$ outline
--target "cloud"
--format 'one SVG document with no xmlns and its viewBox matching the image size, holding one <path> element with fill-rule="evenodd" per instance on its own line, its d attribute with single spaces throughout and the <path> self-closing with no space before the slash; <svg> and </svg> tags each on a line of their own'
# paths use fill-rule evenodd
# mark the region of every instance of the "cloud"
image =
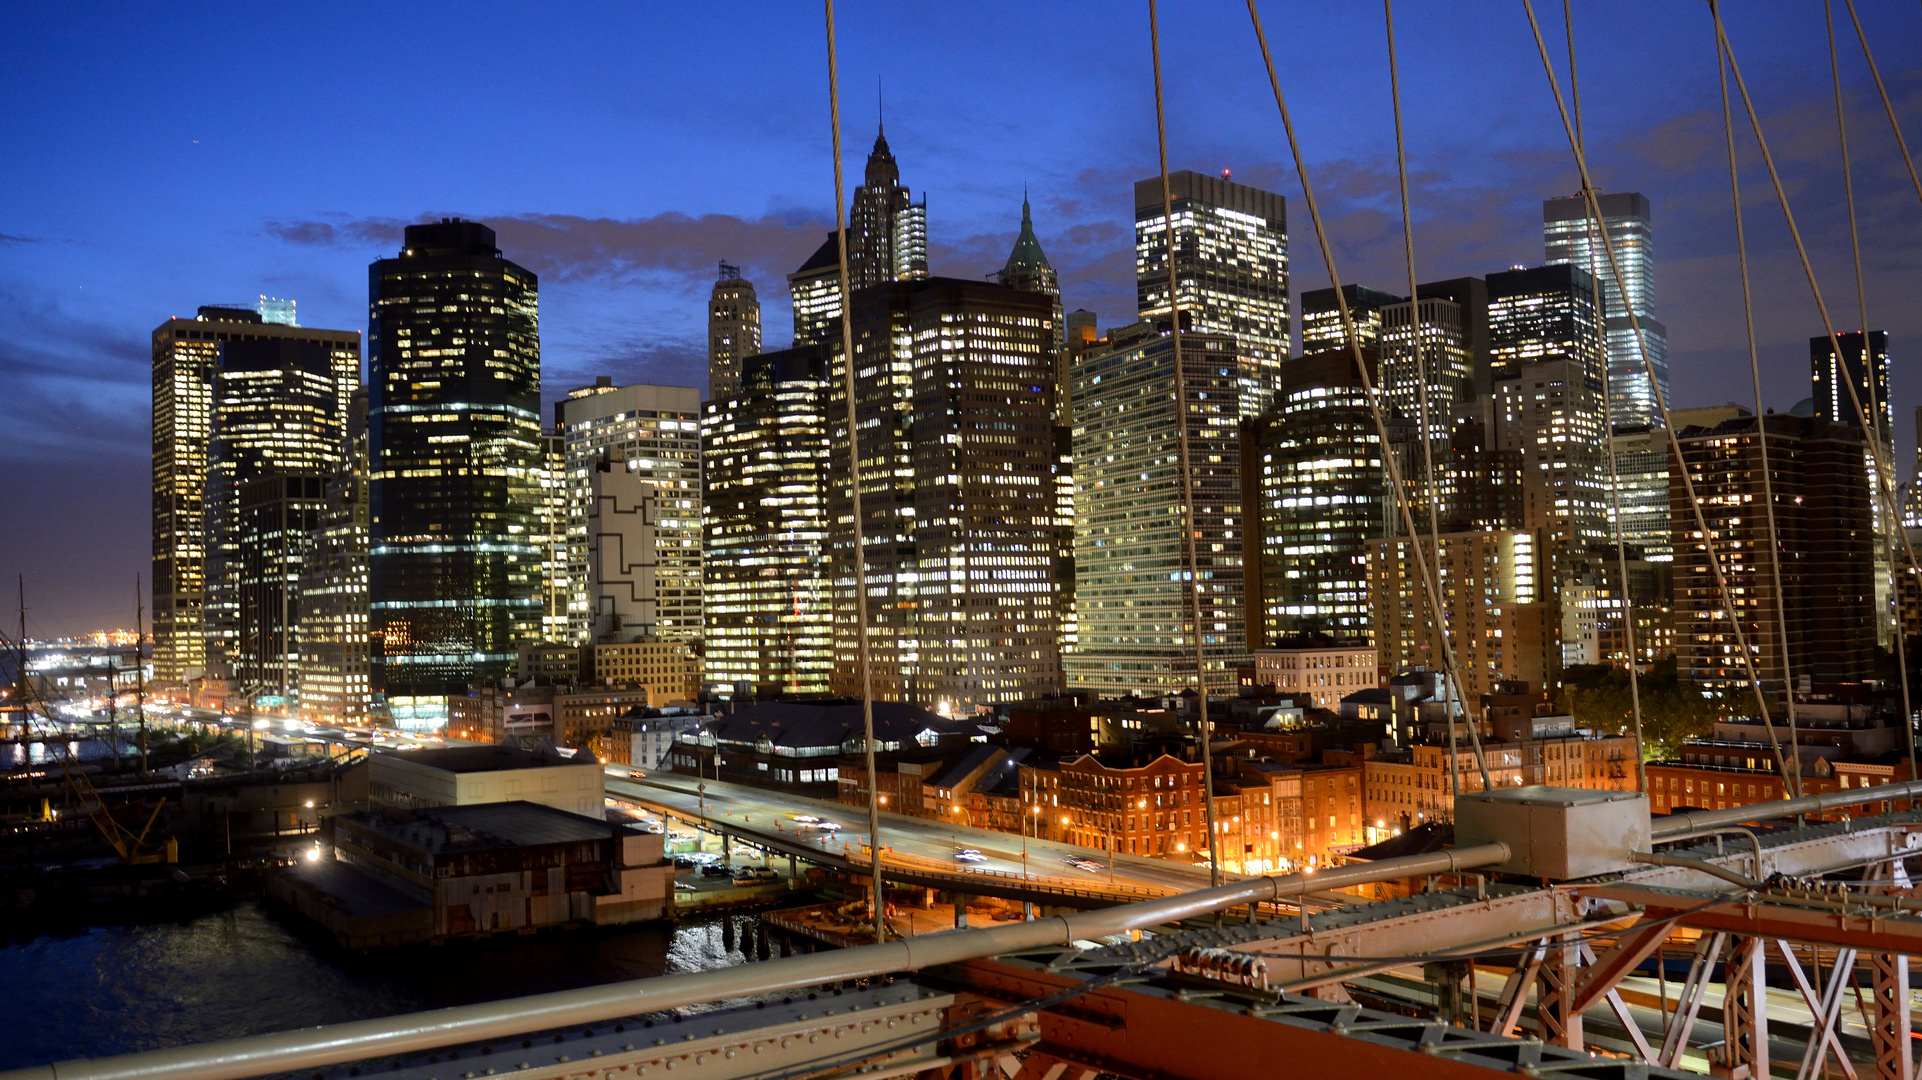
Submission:
<svg viewBox="0 0 1922 1080">
<path fill-rule="evenodd" d="M 785 275 L 801 264 L 831 230 L 831 225 L 790 207 L 755 218 L 725 214 L 689 215 L 676 210 L 636 219 L 595 218 L 566 214 L 528 212 L 505 215 L 460 214 L 493 227 L 504 255 L 554 283 L 643 281 L 704 290 L 722 260 L 742 267 L 745 275 L 761 284 L 764 296 L 785 296 Z M 267 222 L 263 231 L 288 243 L 302 246 L 369 247 L 383 252 L 398 249 L 407 221 L 389 217 L 323 218 Z M 418 220 L 433 221 L 453 213 L 422 214 Z"/>
</svg>

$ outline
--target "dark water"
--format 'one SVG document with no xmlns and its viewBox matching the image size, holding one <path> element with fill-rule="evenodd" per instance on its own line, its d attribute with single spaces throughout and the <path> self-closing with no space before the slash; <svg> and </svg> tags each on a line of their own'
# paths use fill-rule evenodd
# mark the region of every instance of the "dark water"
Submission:
<svg viewBox="0 0 1922 1080">
<path fill-rule="evenodd" d="M 733 951 L 724 947 L 723 916 L 678 924 L 510 938 L 356 956 L 344 954 L 302 934 L 271 911 L 250 903 L 181 924 L 109 927 L 0 945 L 0 1015 L 7 1017 L 6 1036 L 0 1039 L 0 1069 L 179 1045 L 742 963 L 738 938 Z M 736 917 L 736 929 L 750 925 L 746 917 Z"/>
</svg>

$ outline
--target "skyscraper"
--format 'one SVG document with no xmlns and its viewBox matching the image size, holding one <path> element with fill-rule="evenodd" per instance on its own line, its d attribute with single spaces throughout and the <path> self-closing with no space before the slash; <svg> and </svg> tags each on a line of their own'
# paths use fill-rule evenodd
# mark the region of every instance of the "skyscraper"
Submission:
<svg viewBox="0 0 1922 1080">
<path fill-rule="evenodd" d="M 1247 523 L 1242 539 L 1250 648 L 1264 648 L 1302 630 L 1364 639 L 1370 634 L 1367 543 L 1396 531 L 1380 441 L 1351 350 L 1339 346 L 1282 364 L 1281 389 L 1274 411 L 1243 423 L 1240 443 L 1242 498 Z M 1412 439 L 1412 422 L 1390 415 L 1388 421 Z M 1380 364 L 1373 348 L 1362 353 L 1373 375 Z"/>
<path fill-rule="evenodd" d="M 1470 701 L 1497 690 L 1498 681 L 1524 680 L 1537 687 L 1552 686 L 1560 677 L 1559 611 L 1542 590 L 1543 556 L 1538 534 L 1531 529 L 1440 533 L 1439 550 L 1423 545 L 1422 552 L 1437 569 L 1444 617 L 1456 660 L 1462 695 Z M 1418 664 L 1436 672 L 1443 668 L 1420 570 L 1413 565 L 1415 550 L 1407 536 L 1397 536 L 1369 542 L 1367 564 L 1375 647 L 1383 677 Z"/>
<path fill-rule="evenodd" d="M 153 624 L 155 677 L 162 682 L 178 682 L 202 673 L 205 665 L 204 606 L 206 602 L 209 458 L 215 420 L 215 385 L 221 350 L 226 344 L 283 342 L 319 349 L 325 356 L 342 416 L 359 379 L 360 335 L 354 331 L 332 331 L 263 323 L 256 310 L 208 306 L 193 319 L 170 318 L 152 333 L 153 387 Z"/>
<path fill-rule="evenodd" d="M 1052 361 L 1052 387 L 1055 398 L 1055 413 L 1051 430 L 1055 446 L 1056 536 L 1055 576 L 1058 618 L 1064 646 L 1074 640 L 1073 613 L 1074 554 L 1073 547 L 1073 467 L 1071 430 L 1065 404 L 1069 397 L 1070 357 L 1057 274 L 1045 255 L 1034 231 L 1029 203 L 1024 192 L 1021 227 L 1006 263 L 997 276 L 1001 286 L 1050 296 L 1053 303 L 1053 320 L 1057 335 Z M 1080 331 L 1085 336 L 1092 328 L 1091 313 L 1080 312 L 1088 326 Z"/>
<path fill-rule="evenodd" d="M 1877 631 L 1874 550 L 1863 439 L 1857 424 L 1777 413 L 1760 418 L 1744 415 L 1678 431 L 1682 460 L 1691 478 L 1761 683 L 1775 689 L 1803 674 L 1818 682 L 1852 682 L 1873 676 Z M 1676 467 L 1671 462 L 1674 536 L 1674 642 L 1679 674 L 1707 687 L 1744 687 L 1749 681 Z M 1763 499 L 1758 432 L 1766 433 L 1778 548 L 1769 542 L 1769 517 L 1756 509 Z M 1781 654 L 1777 603 L 1786 607 L 1787 657 Z M 1783 561 L 1779 598 L 1772 563 L 1778 552 Z"/>
<path fill-rule="evenodd" d="M 1380 364 L 1376 389 L 1385 408 L 1407 421 L 1410 441 L 1399 451 L 1404 489 L 1419 522 L 1425 521 L 1429 501 L 1440 498 L 1441 470 L 1450 442 L 1456 410 L 1475 397 L 1475 368 L 1469 344 L 1470 311 L 1454 299 L 1422 293 L 1417 300 L 1392 303 L 1381 310 Z M 1450 509 L 1437 503 L 1436 513 L 1447 518 Z M 1428 462 L 1433 461 L 1437 475 L 1429 476 Z M 1398 516 L 1391 524 L 1397 531 L 1402 527 Z M 1419 364 L 1415 354 L 1419 339 Z M 1426 408 L 1426 427 L 1421 423 Z"/>
<path fill-rule="evenodd" d="M 445 720 L 447 696 L 512 672 L 520 646 L 538 640 L 542 616 L 539 477 L 542 466 L 537 278 L 501 255 L 491 229 L 475 221 L 445 220 L 407 227 L 402 252 L 370 266 L 370 616 L 374 646 L 372 682 L 398 724 L 434 726 Z"/>
<path fill-rule="evenodd" d="M 708 311 L 709 398 L 720 398 L 734 393 L 739 387 L 743 360 L 762 351 L 761 312 L 753 283 L 741 278 L 739 268 L 722 261 L 717 279 L 712 287 Z"/>
<path fill-rule="evenodd" d="M 792 343 L 795 347 L 826 342 L 829 332 L 840 312 L 838 232 L 830 232 L 820 247 L 796 270 L 788 275 L 793 325 Z"/>
<path fill-rule="evenodd" d="M 285 696 L 292 689 L 294 585 L 317 522 L 322 483 L 339 469 L 345 451 L 344 422 L 338 384 L 343 374 L 325 343 L 280 338 L 241 339 L 222 343 L 215 373 L 213 434 L 209 451 L 207 493 L 207 602 L 204 614 L 208 670 L 231 674 L 239 690 L 264 690 Z"/>
<path fill-rule="evenodd" d="M 1110 694 L 1178 692 L 1197 684 L 1183 517 L 1173 337 L 1145 323 L 1110 333 L 1110 345 L 1085 356 L 1075 367 L 1073 449 L 1078 472 L 1075 514 L 1077 646 L 1065 663 L 1068 687 Z M 1183 334 L 1181 384 L 1190 413 L 1188 453 L 1192 476 L 1206 684 L 1211 692 L 1234 692 L 1238 668 L 1248 662 L 1243 584 L 1242 493 L 1237 435 L 1248 360 L 1236 339 L 1222 334 Z"/>
<path fill-rule="evenodd" d="M 875 695 L 956 709 L 1016 700 L 1058 688 L 1061 668 L 1056 648 L 1056 450 L 1052 436 L 1054 363 L 1058 339 L 1051 297 L 984 283 L 932 277 L 864 291 L 856 296 L 852 328 L 858 366 L 877 373 L 859 381 L 854 403 L 860 439 L 866 577 Z M 855 573 L 846 412 L 841 376 L 831 373 L 828 412 L 832 444 L 829 510 L 835 620 L 836 692 L 857 692 Z M 835 348 L 833 370 L 846 361 Z"/>
<path fill-rule="evenodd" d="M 1183 169 L 1169 176 L 1174 229 L 1175 269 L 1184 329 L 1234 336 L 1241 355 L 1247 360 L 1239 389 L 1241 416 L 1264 413 L 1275 390 L 1277 368 L 1290 352 L 1286 202 L 1282 195 Z M 1170 310 L 1167 225 L 1159 176 L 1135 183 L 1136 280 L 1139 316 L 1144 321 L 1168 324 Z"/>
<path fill-rule="evenodd" d="M 1836 335 L 1842 349 L 1839 359 L 1828 335 L 1810 337 L 1810 356 L 1816 418 L 1859 427 L 1868 426 L 1878 433 L 1886 449 L 1882 455 L 1885 464 L 1890 464 L 1894 435 L 1892 402 L 1890 398 L 1888 337 L 1885 331 L 1869 331 L 1867 359 L 1864 354 L 1864 335 L 1857 330 Z M 1851 399 L 1847 383 L 1852 383 L 1862 409 L 1858 415 Z"/>
<path fill-rule="evenodd" d="M 539 513 L 535 539 L 541 551 L 542 642 L 573 644 L 581 639 L 580 628 L 585 625 L 586 595 L 574 558 L 573 543 L 578 508 L 567 460 L 565 435 L 557 428 L 542 433 L 542 465 L 539 478 Z"/>
<path fill-rule="evenodd" d="M 1335 290 L 1326 288 L 1302 292 L 1299 296 L 1301 315 L 1301 352 L 1305 356 L 1346 347 L 1347 343 Z M 1406 298 L 1355 284 L 1341 287 L 1362 348 L 1376 348 L 1381 336 L 1383 309 L 1393 304 L 1406 302 Z"/>
<path fill-rule="evenodd" d="M 1607 543 L 1608 475 L 1606 458 L 1609 434 L 1602 398 L 1606 373 L 1600 325 L 1593 303 L 1594 281 L 1579 265 L 1563 264 L 1491 274 L 1487 279 L 1490 369 L 1496 403 L 1495 444 L 1522 453 L 1524 525 L 1560 545 Z M 1561 553 L 1558 547 L 1549 552 L 1552 566 Z"/>
<path fill-rule="evenodd" d="M 1611 427 L 1661 426 L 1660 402 L 1669 401 L 1666 326 L 1654 318 L 1651 204 L 1638 192 L 1599 194 L 1597 200 L 1622 276 L 1623 289 L 1618 288 L 1609 258 L 1600 243 L 1601 232 L 1589 224 L 1585 200 L 1579 195 L 1543 200 L 1545 262 L 1552 264 L 1574 264 L 1587 270 L 1599 280 L 1604 312 Z M 1640 324 L 1657 379 L 1652 389 L 1629 317 L 1631 310 Z M 1627 295 L 1627 308 L 1622 305 L 1623 290 Z"/>
<path fill-rule="evenodd" d="M 575 390 L 556 404 L 556 429 L 565 438 L 567 475 L 575 520 L 570 527 L 570 578 L 578 592 L 570 608 L 581 620 L 570 628 L 574 641 L 612 643 L 640 636 L 699 643 L 702 624 L 700 425 L 700 394 L 695 388 L 636 384 L 616 388 L 605 376 L 593 386 Z M 648 592 L 644 609 L 627 609 L 620 627 L 593 624 L 595 613 L 608 611 L 605 597 L 595 595 L 595 574 L 612 581 L 607 566 L 595 567 L 588 509 L 596 504 L 596 484 L 626 512 L 646 502 L 645 531 L 633 535 L 623 556 L 631 567 L 647 566 Z"/>
<path fill-rule="evenodd" d="M 368 447 L 366 434 L 367 394 L 364 387 L 356 392 L 347 420 L 347 450 L 342 470 L 326 482 L 317 526 L 298 583 L 299 708 L 302 719 L 312 722 L 365 721 L 369 709 L 368 534 Z"/>
<path fill-rule="evenodd" d="M 832 664 L 832 618 L 826 569 L 828 440 L 826 347 L 815 345 L 748 357 L 738 393 L 704 403 L 701 439 L 703 468 L 703 635 L 708 679 L 725 684 L 750 684 L 757 693 L 826 693 Z"/>
<path fill-rule="evenodd" d="M 927 278 L 926 204 L 913 205 L 908 188 L 900 183 L 900 170 L 881 130 L 878 134 L 865 166 L 864 184 L 853 193 L 848 223 L 849 281 L 851 291 L 893 281 Z"/>
</svg>

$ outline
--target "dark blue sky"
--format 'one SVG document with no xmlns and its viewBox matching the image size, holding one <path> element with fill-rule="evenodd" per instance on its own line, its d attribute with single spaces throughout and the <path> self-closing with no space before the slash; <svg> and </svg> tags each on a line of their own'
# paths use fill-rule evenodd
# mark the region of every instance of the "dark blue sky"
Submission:
<svg viewBox="0 0 1922 1080">
<path fill-rule="evenodd" d="M 494 223 L 508 255 L 541 273 L 544 379 L 549 398 L 596 375 L 704 386 L 704 297 L 718 258 L 740 263 L 760 287 L 771 346 L 789 338 L 783 276 L 819 243 L 833 217 L 823 33 L 815 5 L 738 2 L 722 5 L 9 5 L 0 11 L 0 446 L 0 573 L 26 572 L 36 635 L 130 623 L 133 583 L 149 553 L 149 331 L 166 317 L 265 293 L 296 298 L 303 325 L 364 329 L 366 263 L 395 249 L 403 223 L 453 213 Z M 839 12 L 849 184 L 873 139 L 878 81 L 905 184 L 928 198 L 934 273 L 970 277 L 996 268 L 1014 237 L 1024 183 L 1068 305 L 1093 308 L 1108 326 L 1132 317 L 1131 183 L 1156 165 L 1145 14 L 1138 4 L 847 4 Z M 1648 193 L 1656 216 L 1657 312 L 1669 325 L 1677 405 L 1749 397 L 1710 29 L 1703 4 L 1576 0 L 1578 46 L 1597 183 Z M 1422 278 L 1477 274 L 1540 260 L 1539 199 L 1577 186 L 1520 3 L 1406 3 L 1397 11 Z M 1380 8 L 1270 2 L 1262 12 L 1347 279 L 1398 290 L 1403 276 Z M 1327 284 L 1242 4 L 1223 0 L 1163 7 L 1172 167 L 1221 170 L 1288 195 L 1296 288 Z M 1730 30 L 1839 321 L 1855 322 L 1820 2 L 1736 4 Z M 1914 451 L 1908 413 L 1922 398 L 1910 364 L 1922 327 L 1914 302 L 1922 212 L 1850 33 L 1842 54 L 1866 250 L 1870 322 L 1892 331 L 1903 476 Z M 1768 404 L 1784 408 L 1807 394 L 1807 337 L 1821 329 L 1762 173 L 1745 170 Z M 1922 9 L 1912 2 L 1858 3 L 1912 143 L 1922 147 Z M 1560 64 L 1560 5 L 1538 2 Z"/>
</svg>

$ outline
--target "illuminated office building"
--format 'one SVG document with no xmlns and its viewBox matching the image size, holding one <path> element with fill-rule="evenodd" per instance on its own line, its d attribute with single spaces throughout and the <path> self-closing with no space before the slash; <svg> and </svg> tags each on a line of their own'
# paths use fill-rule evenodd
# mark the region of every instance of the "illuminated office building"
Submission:
<svg viewBox="0 0 1922 1080">
<path fill-rule="evenodd" d="M 1388 488 L 1380 440 L 1351 350 L 1339 347 L 1283 363 L 1275 410 L 1242 423 L 1240 468 L 1246 524 L 1243 542 L 1249 648 L 1260 650 L 1305 631 L 1366 640 L 1369 634 L 1369 585 L 1367 577 L 1367 542 L 1396 532 L 1389 518 L 1396 513 Z M 1379 359 L 1371 347 L 1362 354 L 1374 375 Z M 1398 417 L 1390 422 L 1412 437 L 1412 425 Z"/>
<path fill-rule="evenodd" d="M 852 291 L 890 282 L 925 279 L 928 275 L 926 206 L 913 203 L 908 188 L 900 183 L 900 170 L 882 131 L 878 133 L 865 167 L 864 184 L 853 193 L 848 222 L 849 282 Z"/>
<path fill-rule="evenodd" d="M 708 308 L 708 348 L 709 398 L 721 398 L 739 389 L 743 360 L 762 351 L 761 311 L 753 283 L 741 277 L 738 267 L 721 261 L 718 277 L 712 288 Z"/>
<path fill-rule="evenodd" d="M 1074 372 L 1073 452 L 1077 471 L 1075 526 L 1077 648 L 1065 661 L 1068 687 L 1109 694 L 1177 692 L 1197 685 L 1183 513 L 1173 339 L 1149 323 L 1111 332 L 1109 346 L 1084 356 Z M 1248 664 L 1242 566 L 1242 491 L 1238 442 L 1241 394 L 1250 367 L 1266 371 L 1266 365 L 1242 355 L 1238 341 L 1226 335 L 1183 334 L 1181 387 L 1189 408 L 1188 452 L 1193 489 L 1205 680 L 1210 693 L 1235 693 L 1238 668 Z"/>
<path fill-rule="evenodd" d="M 1335 290 L 1326 288 L 1302 292 L 1299 296 L 1301 315 L 1301 351 L 1304 356 L 1347 347 L 1340 307 Z M 1342 286 L 1341 291 L 1362 348 L 1376 349 L 1381 337 L 1383 310 L 1391 304 L 1406 303 L 1406 298 L 1359 285 Z"/>
<path fill-rule="evenodd" d="M 492 230 L 475 221 L 447 220 L 407 227 L 401 253 L 370 266 L 370 618 L 374 643 L 372 683 L 400 726 L 437 726 L 445 721 L 448 696 L 511 674 L 521 646 L 539 640 L 541 621 L 540 475 L 543 458 L 540 417 L 538 286 L 535 275 L 501 256 Z"/>
<path fill-rule="evenodd" d="M 1185 330 L 1234 336 L 1240 356 L 1246 359 L 1239 388 L 1239 414 L 1253 416 L 1265 412 L 1277 386 L 1276 370 L 1290 354 L 1286 201 L 1282 195 L 1183 169 L 1169 176 L 1174 222 L 1175 275 Z M 1170 324 L 1167 222 L 1160 178 L 1156 177 L 1135 183 L 1135 263 L 1139 318 L 1152 324 Z"/>
<path fill-rule="evenodd" d="M 1423 294 L 1418 301 L 1403 301 L 1383 307 L 1377 389 L 1384 407 L 1409 422 L 1412 434 L 1401 456 L 1401 471 L 1407 497 L 1418 521 L 1426 518 L 1429 502 L 1440 497 L 1440 469 L 1449 445 L 1457 409 L 1474 398 L 1474 358 L 1468 343 L 1469 311 L 1456 300 Z M 1434 461 L 1438 476 L 1429 477 L 1428 462 Z M 1447 517 L 1449 508 L 1437 505 L 1437 513 Z M 1421 427 L 1425 399 L 1427 426 Z M 1419 364 L 1414 354 L 1419 340 Z"/>
<path fill-rule="evenodd" d="M 302 719 L 314 723 L 363 722 L 369 714 L 368 529 L 368 500 L 366 419 L 367 397 L 364 388 L 356 394 L 348 420 L 348 451 L 344 468 L 326 482 L 312 544 L 298 580 L 299 713 Z"/>
<path fill-rule="evenodd" d="M 1666 562 L 1672 559 L 1671 523 L 1669 501 L 1669 451 L 1666 433 L 1659 429 L 1621 428 L 1613 436 L 1622 542 L 1652 562 Z M 1610 502 L 1608 512 L 1612 531 L 1616 520 L 1614 503 Z"/>
<path fill-rule="evenodd" d="M 1649 201 L 1637 192 L 1598 194 L 1597 200 L 1625 286 L 1627 307 L 1597 230 L 1592 229 L 1582 196 L 1551 198 L 1543 202 L 1545 261 L 1550 264 L 1574 264 L 1598 278 L 1604 312 L 1611 427 L 1661 427 L 1660 403 L 1670 401 L 1666 327 L 1654 317 L 1652 235 Z M 1657 378 L 1652 388 L 1628 315 L 1632 311 L 1640 323 Z"/>
<path fill-rule="evenodd" d="M 565 436 L 558 430 L 549 430 L 541 435 L 542 459 L 539 477 L 539 516 L 535 535 L 540 551 L 542 615 L 541 641 L 566 644 L 577 640 L 576 628 L 581 621 L 575 602 L 584 600 L 571 551 L 576 506 L 567 466 Z"/>
<path fill-rule="evenodd" d="M 282 692 L 293 682 L 288 672 L 294 599 L 287 586 L 296 578 L 317 521 L 320 485 L 342 465 L 345 433 L 340 383 L 350 377 L 345 356 L 346 335 L 334 341 L 244 335 L 221 343 L 214 372 L 212 437 L 209 444 L 206 492 L 206 601 L 203 617 L 208 672 L 233 678 L 237 689 Z"/>
<path fill-rule="evenodd" d="M 1524 528 L 1542 529 L 1545 538 L 1582 545 L 1608 542 L 1607 440 L 1609 435 L 1603 401 L 1606 372 L 1600 328 L 1593 303 L 1593 281 L 1581 267 L 1563 264 L 1492 274 L 1487 278 L 1491 375 L 1494 387 L 1497 445 L 1522 452 Z"/>
<path fill-rule="evenodd" d="M 263 322 L 255 310 L 203 306 L 196 318 L 170 318 L 152 333 L 153 549 L 154 670 L 157 681 L 174 684 L 203 673 L 205 664 L 204 607 L 207 598 L 208 462 L 214 428 L 216 372 L 222 347 L 228 343 L 288 342 L 322 351 L 332 372 L 341 416 L 359 379 L 360 333 L 311 329 Z"/>
<path fill-rule="evenodd" d="M 617 387 L 605 376 L 593 386 L 577 389 L 555 404 L 557 432 L 564 437 L 572 521 L 569 527 L 569 577 L 574 589 L 568 641 L 614 643 L 639 636 L 698 643 L 702 629 L 700 394 L 695 388 L 635 384 Z M 597 548 L 590 530 L 598 483 L 618 511 L 627 512 L 646 502 L 645 522 L 606 519 L 606 530 L 641 529 L 627 542 L 622 569 L 595 563 L 591 552 Z M 644 566 L 645 602 L 595 592 L 596 579 L 616 591 Z M 607 619 L 616 611 L 622 616 L 619 628 Z"/>
<path fill-rule="evenodd" d="M 827 350 L 820 345 L 748 357 L 739 391 L 704 403 L 701 438 L 703 482 L 703 633 L 707 679 L 731 686 L 746 684 L 760 695 L 827 692 L 832 664 L 832 616 L 825 565 L 827 537 L 826 479 L 829 450 L 826 414 Z"/>
<path fill-rule="evenodd" d="M 838 232 L 830 232 L 823 243 L 800 268 L 788 275 L 793 324 L 792 342 L 795 347 L 826 342 L 840 312 Z"/>
<path fill-rule="evenodd" d="M 855 411 L 861 440 L 864 552 L 875 696 L 958 710 L 1034 696 L 1059 687 L 1055 573 L 1057 513 L 1053 375 L 1058 335 L 1051 297 L 980 282 L 933 278 L 865 290 L 856 296 L 852 322 L 858 378 Z M 833 351 L 827 412 L 832 444 L 829 507 L 836 693 L 859 693 L 852 503 L 847 464 L 849 436 L 838 349 Z"/>
<path fill-rule="evenodd" d="M 1029 202 L 1024 194 L 1021 228 L 1008 258 L 998 276 L 999 283 L 1010 288 L 1047 295 L 1052 299 L 1054 324 L 1059 336 L 1055 345 L 1051 376 L 1057 406 L 1051 432 L 1055 447 L 1056 537 L 1055 575 L 1058 619 L 1063 648 L 1071 647 L 1075 639 L 1073 603 L 1074 583 L 1073 542 L 1073 494 L 1074 482 L 1071 429 L 1063 402 L 1071 396 L 1066 386 L 1069 376 L 1071 354 L 1068 347 L 1057 274 L 1045 255 L 1034 232 Z M 1093 330 L 1091 312 L 1077 312 L 1077 332 L 1084 342 Z"/>
</svg>

